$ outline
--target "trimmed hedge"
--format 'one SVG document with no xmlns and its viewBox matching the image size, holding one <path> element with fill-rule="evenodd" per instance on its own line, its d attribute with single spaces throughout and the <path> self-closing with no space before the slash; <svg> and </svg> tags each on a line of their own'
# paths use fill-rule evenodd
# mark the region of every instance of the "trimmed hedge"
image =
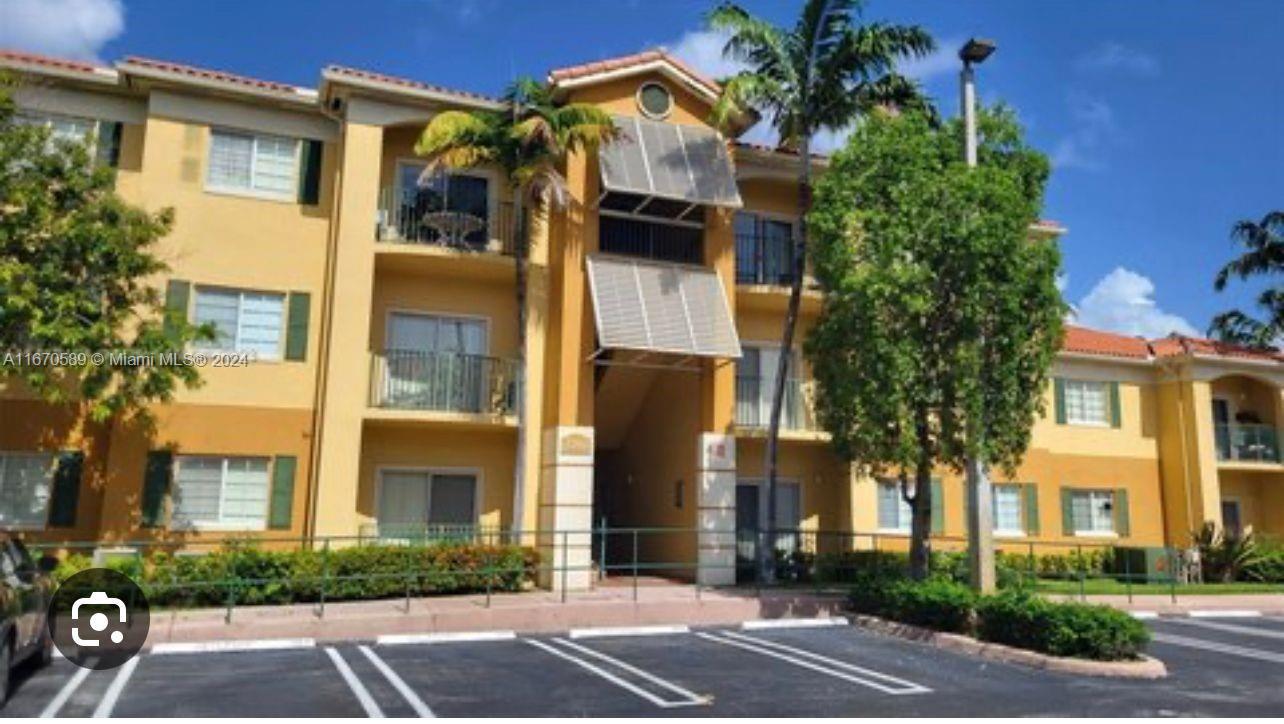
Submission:
<svg viewBox="0 0 1284 724">
<path fill-rule="evenodd" d="M 1126 613 L 1106 606 L 1067 602 L 1054 602 L 1026 593 L 1015 592 L 981 598 L 977 608 L 979 637 L 984 640 L 1037 651 L 1056 656 L 1112 661 L 1137 658 L 1150 637 L 1145 625 Z"/>
<path fill-rule="evenodd" d="M 374 545 L 323 550 L 272 551 L 250 546 L 229 548 L 201 555 L 176 555 L 160 552 L 144 559 L 112 560 L 108 566 L 129 576 L 142 587 L 151 605 L 184 607 L 225 605 L 231 596 L 236 604 L 273 604 L 319 601 L 323 588 L 326 600 L 358 600 L 396 597 L 471 593 L 485 591 L 519 591 L 534 579 L 540 557 L 530 548 L 468 544 L 452 542 L 419 546 Z M 73 555 L 64 560 L 54 574 L 59 581 L 92 564 L 87 556 Z"/>
<path fill-rule="evenodd" d="M 1149 638 L 1149 631 L 1142 623 L 1125 613 L 1105 606 L 1051 601 L 1025 591 L 1012 591 L 990 596 L 977 597 L 965 585 L 941 579 L 916 582 L 907 579 L 868 574 L 853 588 L 849 600 L 851 607 L 858 612 L 935 630 L 974 635 L 984 640 L 1056 656 L 1113 661 L 1137 659 Z"/>
</svg>

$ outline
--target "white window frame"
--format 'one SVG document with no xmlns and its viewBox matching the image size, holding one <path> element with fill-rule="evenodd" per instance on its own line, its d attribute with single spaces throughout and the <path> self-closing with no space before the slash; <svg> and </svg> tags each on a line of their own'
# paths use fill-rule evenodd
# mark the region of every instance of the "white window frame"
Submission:
<svg viewBox="0 0 1284 724">
<path fill-rule="evenodd" d="M 254 361 L 281 361 L 284 357 L 284 349 L 286 344 L 289 325 L 288 294 L 284 292 L 209 284 L 193 284 L 193 293 L 191 297 L 188 318 L 195 324 L 200 324 L 196 317 L 198 298 L 202 291 L 213 292 L 234 293 L 238 295 L 236 334 L 229 349 L 213 346 L 215 342 L 201 342 L 191 344 L 194 350 L 211 352 L 240 353 L 254 353 Z M 242 306 L 246 294 L 279 296 L 281 300 L 281 321 L 277 349 L 269 356 L 264 356 L 256 350 L 240 347 Z"/>
<path fill-rule="evenodd" d="M 188 531 L 266 531 L 270 513 L 273 479 L 273 462 L 270 456 L 254 455 L 184 454 L 175 456 L 172 479 L 175 486 L 179 486 L 179 474 L 183 460 L 198 459 L 216 459 L 221 461 L 219 508 L 219 521 L 203 521 L 195 520 L 176 522 L 171 514 L 169 530 Z M 265 499 L 261 525 L 247 526 L 243 523 L 222 521 L 227 485 L 228 465 L 230 461 L 246 459 L 266 460 Z"/>
<path fill-rule="evenodd" d="M 1113 489 L 1076 488 L 1071 490 L 1071 519 L 1074 524 L 1074 535 L 1078 537 L 1101 538 L 1118 538 L 1118 533 L 1116 529 L 1115 493 Z M 1089 522 L 1092 527 L 1088 529 L 1080 529 L 1079 521 L 1075 516 L 1075 500 L 1083 496 L 1088 496 L 1089 502 Z M 1109 529 L 1103 529 L 1096 527 L 1097 511 L 1096 507 L 1100 498 L 1105 498 L 1111 506 L 1109 514 Z"/>
<path fill-rule="evenodd" d="M 3 485 L 4 478 L 7 473 L 7 466 L 11 458 L 43 458 L 47 460 L 45 486 L 45 519 L 38 524 L 24 524 L 18 525 L 6 523 L 3 527 L 8 530 L 21 531 L 44 531 L 48 525 L 49 505 L 52 500 L 53 488 L 53 480 L 55 472 L 56 456 L 52 453 L 36 451 L 0 451 L 0 485 Z"/>
<path fill-rule="evenodd" d="M 1067 424 L 1086 427 L 1111 427 L 1111 409 L 1110 382 L 1095 380 L 1065 379 L 1063 383 L 1064 404 Z M 1079 396 L 1079 412 L 1087 412 L 1086 395 L 1089 387 L 1099 389 L 1102 395 L 1102 419 L 1093 419 L 1083 416 L 1075 416 L 1071 414 L 1072 407 L 1070 402 L 1072 387 Z"/>
<path fill-rule="evenodd" d="M 296 203 L 298 199 L 298 189 L 301 171 L 300 164 L 303 143 L 301 138 L 256 132 L 224 127 L 210 126 L 205 157 L 205 190 L 211 193 L 285 202 Z M 210 180 L 215 134 L 249 137 L 252 141 L 251 146 L 249 178 L 249 186 L 241 187 L 215 183 Z M 288 192 L 254 187 L 257 168 L 259 139 L 266 139 L 291 142 L 294 148 L 292 165 L 293 171 L 292 189 Z"/>
<path fill-rule="evenodd" d="M 996 537 L 1011 538 L 1026 537 L 1026 532 L 1024 528 L 1027 514 L 1025 503 L 1025 491 L 1024 486 L 1018 483 L 997 483 L 992 486 L 992 503 L 994 508 L 992 512 L 993 526 L 993 533 Z M 998 503 L 998 494 L 1000 490 L 1015 492 L 1017 504 L 1017 514 L 1018 529 L 999 528 Z"/>
<path fill-rule="evenodd" d="M 102 122 L 95 118 L 56 113 L 49 113 L 40 111 L 20 110 L 17 114 L 19 121 L 41 126 L 53 132 L 53 123 L 57 120 L 88 123 L 92 128 L 83 140 L 86 145 L 87 152 L 91 160 L 96 157 Z M 59 140 L 57 136 L 51 135 L 50 140 Z"/>
<path fill-rule="evenodd" d="M 379 513 L 381 511 L 385 473 L 400 473 L 423 474 L 430 476 L 426 499 L 428 508 L 424 511 L 426 515 L 431 511 L 433 486 L 431 482 L 431 476 L 441 475 L 472 476 L 474 480 L 474 500 L 473 504 L 474 518 L 472 525 L 479 526 L 483 515 L 484 487 L 484 469 L 479 467 L 432 467 L 397 465 L 381 465 L 376 468 L 376 480 L 374 514 L 373 518 L 376 526 L 380 523 Z"/>
<path fill-rule="evenodd" d="M 877 532 L 886 534 L 901 535 L 907 535 L 911 533 L 913 512 L 912 507 L 902 494 L 900 481 L 892 478 L 881 478 L 876 480 L 877 487 L 876 498 Z M 897 526 L 893 527 L 886 525 L 882 515 L 882 500 L 883 490 L 888 487 L 892 488 L 898 501 Z M 912 493 L 914 487 L 914 482 L 910 481 L 909 488 Z"/>
</svg>

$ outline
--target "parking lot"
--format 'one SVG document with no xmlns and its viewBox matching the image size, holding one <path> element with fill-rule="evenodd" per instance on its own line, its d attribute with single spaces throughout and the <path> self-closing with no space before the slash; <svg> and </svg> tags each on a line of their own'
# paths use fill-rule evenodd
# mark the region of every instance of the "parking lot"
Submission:
<svg viewBox="0 0 1284 724">
<path fill-rule="evenodd" d="M 1100 679 L 1052 673 L 976 659 L 842 625 L 789 628 L 713 628 L 684 631 L 575 631 L 560 635 L 497 636 L 492 640 L 448 640 L 405 637 L 337 644 L 286 642 L 291 648 L 245 651 L 148 652 L 115 671 L 89 672 L 60 659 L 44 670 L 18 672 L 5 716 L 435 716 L 722 715 L 728 716 L 947 715 L 1277 715 L 1284 707 L 1284 618 L 1226 618 L 1148 620 L 1157 637 L 1149 652 L 1167 663 L 1171 676 L 1158 682 Z"/>
</svg>

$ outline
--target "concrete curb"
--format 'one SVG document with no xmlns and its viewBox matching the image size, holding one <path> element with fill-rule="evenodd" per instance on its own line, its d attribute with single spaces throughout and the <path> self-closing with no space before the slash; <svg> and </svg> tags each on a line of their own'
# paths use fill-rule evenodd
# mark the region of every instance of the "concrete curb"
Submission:
<svg viewBox="0 0 1284 724">
<path fill-rule="evenodd" d="M 875 632 L 927 644 L 941 649 L 1001 662 L 1063 673 L 1087 676 L 1140 679 L 1159 679 L 1167 676 L 1166 666 L 1159 660 L 1145 655 L 1140 661 L 1108 662 L 1052 656 L 994 643 L 984 642 L 959 634 L 940 632 L 860 614 L 847 614 L 852 624 Z"/>
</svg>

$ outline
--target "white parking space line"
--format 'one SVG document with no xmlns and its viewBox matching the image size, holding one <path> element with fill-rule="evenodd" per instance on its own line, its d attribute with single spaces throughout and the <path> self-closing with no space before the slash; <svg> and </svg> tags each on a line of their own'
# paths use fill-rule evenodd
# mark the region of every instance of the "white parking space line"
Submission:
<svg viewBox="0 0 1284 724">
<path fill-rule="evenodd" d="M 371 695 L 339 653 L 332 647 L 326 647 L 325 651 L 365 711 L 369 718 L 383 718 L 384 714 Z"/>
<path fill-rule="evenodd" d="M 367 646 L 361 645 L 357 647 L 361 652 L 383 675 L 393 687 L 408 703 L 420 718 L 435 718 L 434 714 L 426 704 L 387 663 Z"/>
<path fill-rule="evenodd" d="M 285 638 L 283 639 L 234 640 L 223 641 L 158 643 L 151 648 L 150 653 L 154 655 L 168 654 L 213 653 L 278 650 L 314 648 L 316 644 L 313 638 Z"/>
<path fill-rule="evenodd" d="M 582 639 L 608 637 L 644 636 L 689 633 L 690 629 L 685 625 L 653 625 L 649 626 L 619 627 L 607 627 L 570 629 L 569 638 L 574 639 Z"/>
<path fill-rule="evenodd" d="M 670 701 L 660 697 L 582 658 L 573 655 L 543 641 L 532 639 L 522 639 L 527 643 L 553 655 L 568 661 L 611 683 L 662 708 L 671 708 L 696 705 L 706 703 L 704 699 L 697 701 Z"/>
<path fill-rule="evenodd" d="M 106 718 L 110 717 L 119 698 L 125 687 L 139 663 L 140 659 L 136 656 L 124 663 L 104 694 L 92 715 L 93 718 Z"/>
<path fill-rule="evenodd" d="M 1134 611 L 1129 614 L 1135 618 L 1141 620 L 1151 620 L 1159 618 L 1159 614 L 1154 611 Z"/>
<path fill-rule="evenodd" d="M 376 640 L 376 644 L 382 645 L 427 644 L 469 642 L 504 641 L 516 639 L 516 632 L 509 630 L 498 631 L 464 632 L 442 632 L 415 634 L 395 634 L 381 635 Z"/>
<path fill-rule="evenodd" d="M 839 626 L 845 626 L 849 624 L 847 619 L 839 617 L 823 617 L 821 618 L 777 619 L 754 620 L 744 621 L 741 626 L 742 630 L 750 631 L 757 630 L 786 629 L 813 628 Z"/>
<path fill-rule="evenodd" d="M 44 708 L 39 715 L 42 718 L 51 718 L 56 716 L 67 701 L 90 674 L 92 669 L 84 668 L 78 668 L 74 675 L 70 678 Z"/>
<path fill-rule="evenodd" d="M 794 647 L 725 631 L 717 635 L 706 633 L 697 633 L 701 638 L 718 643 L 735 647 L 774 658 L 833 677 L 893 695 L 922 694 L 931 692 L 930 688 L 893 676 Z"/>
<path fill-rule="evenodd" d="M 1264 650 L 1183 636 L 1153 632 L 1152 641 L 1214 652 L 1275 663 L 1284 663 L 1284 655 Z"/>
<path fill-rule="evenodd" d="M 1233 624 L 1223 623 L 1201 619 L 1173 618 L 1167 622 L 1193 627 L 1271 639 L 1284 640 L 1284 631 L 1265 629 Z"/>
<path fill-rule="evenodd" d="M 674 693 L 686 699 L 692 705 L 707 703 L 708 699 L 630 664 L 588 647 L 559 638 L 554 640 L 563 646 L 568 647 L 580 653 L 596 658 L 653 683 Z"/>
<path fill-rule="evenodd" d="M 1256 618 L 1261 617 L 1260 611 L 1228 609 L 1224 610 L 1210 609 L 1208 610 L 1193 610 L 1188 612 L 1188 615 L 1193 618 Z"/>
</svg>

